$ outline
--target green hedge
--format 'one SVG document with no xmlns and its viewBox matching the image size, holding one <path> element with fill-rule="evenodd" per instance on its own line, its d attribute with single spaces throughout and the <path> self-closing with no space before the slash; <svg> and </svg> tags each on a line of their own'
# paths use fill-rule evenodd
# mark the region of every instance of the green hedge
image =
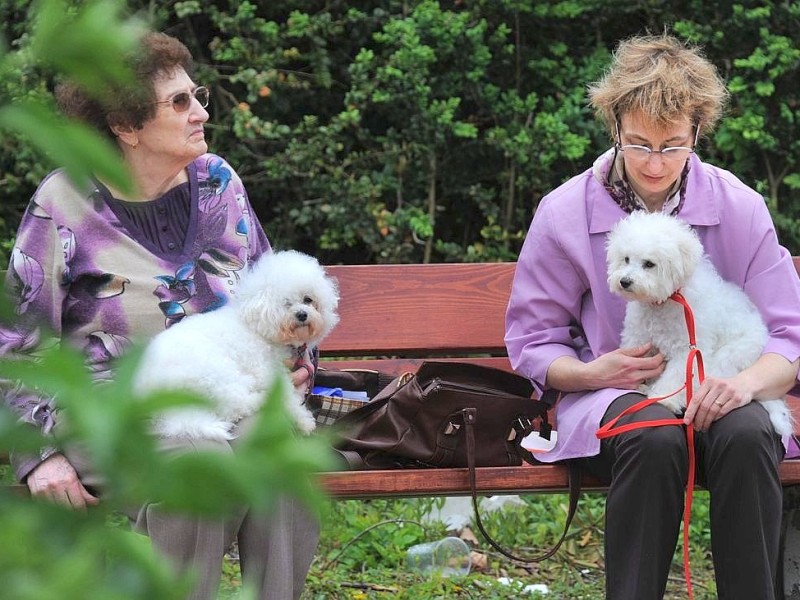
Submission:
<svg viewBox="0 0 800 600">
<path fill-rule="evenodd" d="M 778 224 L 781 239 L 795 254 L 800 253 L 800 25 L 800 4 L 781 1 L 734 4 L 692 0 L 673 2 L 490 0 L 345 2 L 273 0 L 210 3 L 188 0 L 160 6 L 131 1 L 129 8 L 149 15 L 156 27 L 177 35 L 189 45 L 199 63 L 198 81 L 213 88 L 211 148 L 226 157 L 242 174 L 258 213 L 275 245 L 311 251 L 328 263 L 514 260 L 538 200 L 561 182 L 588 167 L 610 141 L 586 106 L 585 85 L 600 76 L 617 41 L 632 34 L 667 30 L 703 46 L 729 82 L 732 99 L 727 117 L 712 138 L 702 141 L 701 156 L 732 171 L 763 194 Z M 0 188 L 4 195 L 0 216 L 6 228 L 0 237 L 8 238 L 37 181 L 51 166 L 15 138 L 0 135 Z M 45 86 L 35 73 L 18 73 L 0 82 L 0 95 L 42 94 Z M 24 5 L 20 0 L 1 0 L 6 39 L 24 41 Z"/>
</svg>

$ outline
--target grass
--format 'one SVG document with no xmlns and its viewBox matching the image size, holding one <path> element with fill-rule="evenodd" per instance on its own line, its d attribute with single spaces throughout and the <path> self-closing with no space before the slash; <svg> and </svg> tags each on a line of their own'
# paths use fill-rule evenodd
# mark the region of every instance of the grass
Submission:
<svg viewBox="0 0 800 600">
<path fill-rule="evenodd" d="M 405 552 L 412 545 L 437 539 L 449 534 L 442 524 L 425 522 L 425 516 L 441 499 L 415 499 L 330 502 L 323 522 L 322 535 L 317 555 L 311 568 L 302 600 L 361 600 L 374 599 L 411 600 L 447 598 L 471 598 L 484 600 L 539 597 L 551 600 L 600 600 L 604 599 L 603 542 L 603 516 L 605 495 L 584 493 L 567 540 L 555 556 L 541 563 L 528 566 L 515 564 L 490 548 L 478 532 L 473 543 L 474 556 L 485 557 L 485 562 L 466 576 L 446 578 L 422 575 L 409 571 L 405 565 Z M 569 499 L 564 494 L 524 496 L 524 506 L 507 508 L 484 516 L 484 524 L 500 543 L 519 552 L 530 554 L 547 550 L 561 533 Z M 710 535 L 708 521 L 708 494 L 702 491 L 696 493 L 691 528 L 691 569 L 695 600 L 713 600 L 716 595 L 710 556 Z M 682 561 L 682 548 L 680 542 L 674 557 L 665 600 L 675 600 L 687 598 Z M 235 599 L 240 583 L 237 565 L 229 561 L 220 598 Z M 529 584 L 547 584 L 550 594 L 522 593 L 523 587 Z M 511 579 L 515 585 L 504 585 L 497 580 L 502 577 Z"/>
<path fill-rule="evenodd" d="M 476 530 L 473 543 L 474 557 L 485 557 L 485 565 L 476 566 L 466 577 L 443 578 L 410 572 L 405 565 L 405 551 L 414 544 L 435 540 L 450 534 L 442 524 L 427 522 L 424 516 L 444 500 L 428 498 L 396 500 L 330 501 L 324 516 L 320 544 L 301 600 L 424 600 L 444 598 L 481 600 L 535 598 L 535 594 L 522 593 L 526 584 L 547 584 L 550 594 L 539 596 L 548 600 L 600 600 L 604 599 L 603 532 L 604 494 L 584 493 L 567 539 L 557 554 L 544 562 L 530 566 L 518 565 L 492 550 Z M 513 506 L 483 516 L 485 526 L 500 543 L 521 553 L 532 554 L 548 549 L 561 533 L 569 499 L 561 494 L 523 496 L 524 506 Z M 696 491 L 690 531 L 691 571 L 695 600 L 711 600 L 717 598 L 710 555 L 710 535 L 707 491 Z M 682 562 L 682 544 L 678 543 L 664 600 L 682 600 L 687 597 Z M 238 563 L 230 557 L 225 561 L 219 600 L 235 600 L 240 596 L 241 582 Z M 517 585 L 503 585 L 497 580 L 502 577 L 511 578 Z M 8 467 L 0 467 L 0 478 L 10 479 Z M 111 526 L 128 526 L 121 521 Z"/>
</svg>

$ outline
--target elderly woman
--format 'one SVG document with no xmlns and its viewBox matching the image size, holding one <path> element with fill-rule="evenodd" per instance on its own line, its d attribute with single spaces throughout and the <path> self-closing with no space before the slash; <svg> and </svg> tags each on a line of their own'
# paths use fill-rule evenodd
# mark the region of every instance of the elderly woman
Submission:
<svg viewBox="0 0 800 600">
<path fill-rule="evenodd" d="M 786 448 L 773 430 L 765 410 L 751 400 L 781 397 L 796 383 L 800 352 L 800 289 L 790 255 L 780 244 L 763 198 L 730 173 L 701 161 L 696 154 L 697 139 L 714 128 L 726 99 L 726 90 L 715 69 L 698 51 L 666 36 L 633 38 L 620 43 L 607 75 L 589 88 L 591 103 L 607 127 L 615 146 L 597 158 L 592 167 L 542 198 L 519 258 L 506 318 L 506 343 L 513 367 L 536 383 L 540 391 L 560 390 L 557 406 L 558 442 L 542 461 L 580 459 L 585 468 L 608 483 L 605 541 L 607 597 L 614 600 L 662 599 L 680 527 L 688 457 L 685 431 L 675 426 L 639 429 L 599 441 L 594 432 L 643 396 L 631 391 L 664 371 L 664 357 L 651 347 L 619 348 L 625 301 L 608 291 L 605 238 L 615 223 L 633 211 L 664 212 L 686 222 L 697 232 L 710 259 L 723 278 L 743 288 L 759 309 L 771 333 L 762 357 L 752 366 L 733 378 L 707 377 L 697 391 L 682 421 L 695 429 L 700 482 L 710 491 L 713 560 L 720 599 L 775 599 L 782 495 L 777 469 Z M 672 417 L 664 406 L 656 404 L 622 419 L 621 423 Z"/>
<path fill-rule="evenodd" d="M 84 349 L 89 367 L 100 378 L 111 376 L 110 363 L 134 341 L 146 340 L 190 314 L 210 310 L 228 300 L 239 273 L 271 247 L 254 215 L 240 178 L 222 158 L 208 153 L 203 126 L 208 119 L 209 89 L 196 85 L 191 76 L 192 57 L 184 45 L 168 35 L 154 33 L 145 35 L 131 63 L 137 80 L 132 89 L 118 90 L 111 101 L 101 105 L 72 85 L 62 85 L 55 93 L 64 113 L 94 126 L 114 141 L 132 176 L 133 189 L 125 193 L 97 179 L 75 186 L 62 171 L 54 171 L 40 184 L 21 222 L 8 273 L 16 298 L 18 321 L 6 339 L 15 339 L 17 352 L 38 344 L 38 326 L 43 324 L 74 346 Z M 213 598 L 217 590 L 224 552 L 237 539 L 245 578 L 254 582 L 263 599 L 298 598 L 318 540 L 318 524 L 289 500 L 280 503 L 268 519 L 248 512 L 223 523 L 164 515 L 155 504 L 145 506 L 132 516 L 136 529 L 150 536 L 155 547 L 184 569 L 192 567 L 199 580 L 191 598 Z M 13 457 L 17 476 L 36 495 L 78 508 L 99 502 L 92 492 L 92 474 L 84 459 L 55 444 L 35 457 Z M 8 394 L 5 401 L 27 421 L 50 433 L 57 423 L 54 401 L 18 392 Z M 295 386 L 307 385 L 307 370 L 292 374 Z M 220 451 L 231 452 L 229 444 L 220 444 Z"/>
</svg>

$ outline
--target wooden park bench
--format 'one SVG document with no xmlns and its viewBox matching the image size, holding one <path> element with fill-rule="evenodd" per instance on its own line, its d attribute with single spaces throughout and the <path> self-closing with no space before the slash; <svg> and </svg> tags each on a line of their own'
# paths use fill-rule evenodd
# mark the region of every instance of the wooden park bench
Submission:
<svg viewBox="0 0 800 600">
<path fill-rule="evenodd" d="M 504 317 L 516 263 L 450 263 L 419 265 L 358 265 L 330 266 L 326 269 L 338 280 L 341 294 L 340 322 L 321 347 L 322 366 L 339 369 L 353 368 L 378 370 L 398 374 L 415 370 L 423 360 L 456 360 L 511 370 L 504 344 Z M 320 483 L 332 497 L 346 499 L 469 495 L 470 491 L 467 468 L 415 469 L 328 472 L 319 475 Z M 477 469 L 477 491 L 484 495 L 553 492 L 568 491 L 568 469 L 562 465 L 540 464 L 533 466 L 526 464 L 518 467 L 483 467 Z M 781 463 L 780 475 L 783 486 L 800 485 L 800 459 Z M 800 389 L 796 388 L 788 399 L 798 422 L 796 433 L 800 434 Z M 605 489 L 599 481 L 585 474 L 582 489 Z M 800 257 L 794 257 L 795 266 L 800 274 Z M 7 462 L 7 456 L 0 456 L 0 463 Z"/>
<path fill-rule="evenodd" d="M 341 296 L 339 325 L 323 343 L 321 350 L 322 366 L 328 361 L 331 368 L 375 369 L 399 374 L 415 370 L 423 360 L 456 360 L 511 370 L 504 343 L 504 318 L 515 267 L 514 263 L 331 266 L 326 268 L 339 282 Z M 470 494 L 467 468 L 411 469 L 333 472 L 321 474 L 320 481 L 332 497 L 359 499 L 381 497 L 457 496 Z M 540 464 L 515 467 L 485 467 L 477 469 L 477 490 L 483 495 L 553 492 L 565 492 L 568 488 L 568 469 L 561 465 Z M 800 459 L 781 463 L 780 475 L 783 486 L 800 484 Z M 797 419 L 796 433 L 800 433 L 800 388 L 796 388 L 788 400 Z M 583 489 L 604 489 L 600 482 L 585 474 L 582 485 Z M 800 257 L 795 257 L 795 266 L 800 274 Z"/>
</svg>

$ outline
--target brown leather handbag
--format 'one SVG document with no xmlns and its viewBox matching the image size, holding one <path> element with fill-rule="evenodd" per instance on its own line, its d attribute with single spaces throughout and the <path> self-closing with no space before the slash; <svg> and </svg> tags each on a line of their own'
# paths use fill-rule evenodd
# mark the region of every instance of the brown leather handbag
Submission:
<svg viewBox="0 0 800 600">
<path fill-rule="evenodd" d="M 424 362 L 415 375 L 398 378 L 384 388 L 366 405 L 347 414 L 336 423 L 341 433 L 337 449 L 351 469 L 425 468 L 469 467 L 470 483 L 477 524 L 489 544 L 508 557 L 523 562 L 536 562 L 552 556 L 563 541 L 577 506 L 580 489 L 580 475 L 575 467 L 570 468 L 570 508 L 564 534 L 554 548 L 542 556 L 530 558 L 516 556 L 497 544 L 484 529 L 478 510 L 475 477 L 475 467 L 518 466 L 524 461 L 534 464 L 533 455 L 519 444 L 534 429 L 547 440 L 551 430 L 547 413 L 550 405 L 533 397 L 534 388 L 526 378 L 502 370 L 456 362 Z"/>
</svg>

